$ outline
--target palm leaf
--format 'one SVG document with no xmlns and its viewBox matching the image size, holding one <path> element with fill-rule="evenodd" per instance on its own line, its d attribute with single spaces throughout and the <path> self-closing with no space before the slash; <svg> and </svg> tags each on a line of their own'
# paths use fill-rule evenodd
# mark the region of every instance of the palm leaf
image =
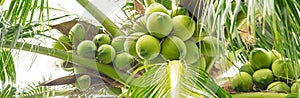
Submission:
<svg viewBox="0 0 300 98">
<path fill-rule="evenodd" d="M 204 71 L 200 70 L 199 66 L 195 66 L 183 65 L 178 61 L 170 61 L 169 64 L 165 65 L 158 65 L 152 68 L 141 76 L 135 80 L 130 85 L 130 97 L 139 98 L 146 98 L 151 97 L 149 98 L 160 97 L 170 97 L 174 98 L 179 97 L 177 98 L 186 97 L 197 97 L 195 96 L 201 97 L 199 96 L 206 97 L 219 97 L 223 98 L 231 96 L 216 84 L 214 80 Z"/>
<path fill-rule="evenodd" d="M 12 83 L 14 84 L 16 80 L 16 73 L 14 63 L 14 61 L 11 53 L 12 52 L 6 49 L 2 49 L 0 52 L 0 77 L 1 83 L 5 84 L 6 82 L 8 83 Z"/>
</svg>

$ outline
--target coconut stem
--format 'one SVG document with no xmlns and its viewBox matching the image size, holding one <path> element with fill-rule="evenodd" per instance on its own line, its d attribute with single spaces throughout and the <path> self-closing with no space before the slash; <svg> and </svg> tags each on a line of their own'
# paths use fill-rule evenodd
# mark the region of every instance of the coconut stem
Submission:
<svg viewBox="0 0 300 98">
<path fill-rule="evenodd" d="M 154 0 L 144 0 L 146 7 L 147 7 L 156 1 Z"/>
<path fill-rule="evenodd" d="M 122 35 L 125 35 L 125 33 L 120 30 L 119 27 L 116 26 L 104 13 L 97 9 L 94 5 L 89 2 L 89 0 L 76 0 L 80 5 L 81 3 L 81 7 L 82 6 L 95 18 L 96 18 L 97 21 L 102 24 L 107 31 L 114 37 Z"/>
<path fill-rule="evenodd" d="M 4 44 L 4 47 L 12 49 L 18 49 L 26 51 L 33 52 L 50 56 L 64 60 L 81 65 L 84 67 L 86 67 L 92 69 L 97 70 L 102 73 L 117 81 L 118 81 L 124 84 L 124 79 L 123 81 L 120 77 L 127 79 L 128 79 L 129 75 L 127 74 L 118 74 L 115 69 L 111 66 L 103 64 L 98 63 L 96 60 L 94 60 L 83 58 L 79 56 L 62 51 L 57 50 L 50 48 L 45 47 L 37 45 L 34 45 L 22 42 L 16 42 L 15 44 L 9 41 Z M 123 76 L 118 76 L 121 75 Z M 95 67 L 96 66 L 98 67 Z"/>
</svg>

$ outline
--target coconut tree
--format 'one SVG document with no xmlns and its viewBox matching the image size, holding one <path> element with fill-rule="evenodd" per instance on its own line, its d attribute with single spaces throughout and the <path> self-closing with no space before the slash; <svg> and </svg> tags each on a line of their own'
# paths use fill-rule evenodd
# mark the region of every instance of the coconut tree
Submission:
<svg viewBox="0 0 300 98">
<path fill-rule="evenodd" d="M 151 64 L 146 61 L 140 66 L 131 69 L 129 73 L 118 70 L 109 64 L 104 64 L 99 62 L 94 59 L 83 57 L 76 54 L 38 45 L 28 43 L 21 40 L 28 38 L 39 38 L 36 36 L 44 36 L 51 39 L 58 40 L 43 33 L 55 27 L 46 24 L 61 17 L 50 19 L 48 13 L 53 10 L 48 5 L 47 0 L 36 0 L 32 1 L 16 0 L 12 0 L 10 7 L 7 11 L 1 12 L 1 39 L 0 78 L 2 82 L 1 92 L 0 96 L 7 97 L 17 97 L 16 95 L 25 97 L 32 96 L 72 96 L 76 90 L 72 89 L 57 90 L 53 91 L 44 86 L 30 85 L 26 91 L 15 93 L 17 84 L 15 84 L 16 77 L 16 73 L 11 53 L 11 49 L 23 50 L 55 57 L 70 62 L 74 64 L 97 72 L 96 74 L 88 73 L 88 75 L 98 77 L 107 82 L 117 82 L 112 87 L 121 86 L 123 90 L 118 96 L 137 97 L 185 97 L 192 96 L 215 97 L 231 97 L 230 91 L 225 91 L 217 82 L 223 79 L 213 79 L 215 78 L 213 69 L 218 68 L 225 72 L 230 68 L 240 66 L 235 62 L 240 62 L 244 63 L 249 60 L 248 56 L 252 50 L 256 47 L 267 49 L 275 49 L 286 58 L 290 58 L 292 62 L 291 65 L 294 69 L 295 78 L 289 80 L 293 82 L 298 79 L 299 73 L 298 65 L 300 47 L 299 49 L 300 12 L 299 14 L 300 3 L 295 0 L 285 1 L 260 1 L 236 0 L 232 1 L 226 0 L 215 1 L 211 0 L 204 1 L 200 0 L 173 0 L 129 0 L 122 9 L 124 14 L 128 15 L 119 26 L 106 16 L 91 3 L 87 0 L 76 0 L 101 24 L 101 28 L 96 28 L 96 34 L 99 30 L 109 34 L 113 38 L 126 35 L 132 28 L 132 21 L 142 16 L 145 12 L 145 8 L 149 7 L 152 3 L 157 2 L 161 4 L 169 10 L 174 9 L 172 5 L 179 5 L 188 10 L 190 16 L 195 21 L 198 34 L 193 35 L 194 40 L 197 42 L 200 49 L 200 54 L 205 54 L 205 67 L 199 66 L 192 66 L 186 65 L 178 60 L 171 60 L 167 63 Z M 40 84 L 48 86 L 62 84 L 75 83 L 76 77 L 80 78 L 81 74 L 76 74 Z M 233 97 L 239 97 L 272 96 L 275 94 L 264 93 L 241 93 L 239 94 L 232 94 Z M 207 42 L 204 36 L 213 36 L 216 40 L 220 40 L 219 44 L 209 47 L 209 50 L 216 50 L 213 52 L 207 52 L 204 44 L 213 42 L 209 37 Z M 38 21 L 33 21 L 37 11 L 39 12 L 38 17 Z M 278 96 L 294 96 L 286 94 L 276 94 Z M 115 90 L 110 88 L 105 92 Z M 56 83 L 60 82 L 65 79 L 64 83 Z M 87 92 L 82 92 L 88 94 L 94 94 Z M 69 35 L 68 31 L 65 35 Z M 230 81 L 226 78 L 225 81 Z"/>
</svg>

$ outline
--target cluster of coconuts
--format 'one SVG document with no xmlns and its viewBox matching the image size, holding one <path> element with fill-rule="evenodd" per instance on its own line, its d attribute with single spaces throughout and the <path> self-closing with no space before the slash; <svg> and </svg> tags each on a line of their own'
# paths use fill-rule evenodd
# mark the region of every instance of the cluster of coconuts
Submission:
<svg viewBox="0 0 300 98">
<path fill-rule="evenodd" d="M 146 8 L 145 15 L 136 19 L 133 25 L 133 31 L 127 33 L 126 37 L 124 44 L 124 51 L 134 57 L 142 60 L 146 64 L 151 64 L 164 63 L 167 61 L 175 60 L 179 60 L 183 62 L 183 64 L 190 65 L 195 65 L 200 66 L 205 70 L 205 57 L 214 56 L 218 55 L 218 49 L 222 47 L 220 44 L 221 43 L 217 38 L 210 36 L 201 37 L 201 41 L 199 38 L 199 31 L 194 20 L 189 16 L 187 9 L 180 7 L 176 8 L 172 10 L 169 10 L 159 3 L 153 3 Z"/>
<path fill-rule="evenodd" d="M 167 63 L 167 61 L 175 60 L 179 60 L 186 65 L 191 65 L 200 66 L 201 69 L 206 70 L 206 58 L 213 57 L 217 55 L 223 48 L 220 41 L 215 37 L 209 36 L 203 36 L 199 37 L 199 31 L 194 20 L 189 15 L 188 10 L 181 7 L 179 7 L 173 10 L 169 10 L 159 3 L 153 3 L 146 8 L 145 15 L 137 19 L 132 26 L 133 32 L 128 31 L 126 35 L 112 38 L 107 34 L 98 34 L 91 40 L 86 39 L 87 34 L 85 28 L 79 23 L 73 26 L 70 32 L 69 36 L 63 36 L 58 39 L 58 41 L 53 43 L 53 47 L 56 49 L 65 51 L 76 50 L 75 53 L 80 56 L 91 59 L 96 59 L 100 63 L 114 66 L 116 69 L 128 71 L 134 66 L 139 66 L 145 64 L 152 64 Z M 77 80 L 75 84 L 76 87 L 83 90 L 87 89 L 91 84 L 91 77 L 88 75 L 81 75 Z M 72 66 L 75 64 L 65 61 L 60 66 L 67 71 L 72 71 L 76 74 L 84 73 L 88 69 L 78 66 Z"/>
<path fill-rule="evenodd" d="M 296 75 L 295 71 L 296 67 L 293 67 L 292 62 L 289 58 L 283 58 L 280 53 L 275 50 L 266 50 L 262 48 L 254 48 L 250 53 L 249 57 L 249 61 L 242 65 L 240 69 L 240 72 L 233 77 L 231 81 L 231 88 L 236 91 L 241 92 L 257 91 L 266 90 L 271 92 L 288 93 L 298 93 L 299 86 L 300 82 L 299 82 L 293 79 L 297 78 Z"/>
</svg>

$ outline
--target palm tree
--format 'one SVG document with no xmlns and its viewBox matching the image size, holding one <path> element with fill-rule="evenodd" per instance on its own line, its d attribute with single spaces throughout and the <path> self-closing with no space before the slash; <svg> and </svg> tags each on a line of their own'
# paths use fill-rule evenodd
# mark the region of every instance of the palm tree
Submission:
<svg viewBox="0 0 300 98">
<path fill-rule="evenodd" d="M 300 4 L 297 0 L 281 1 L 233 0 L 235 1 L 223 0 L 218 1 L 210 0 L 205 1 L 199 0 L 192 0 L 193 4 L 198 4 L 202 7 L 194 6 L 189 6 L 188 1 L 182 0 L 178 2 L 184 7 L 186 7 L 197 22 L 200 34 L 198 36 L 200 41 L 203 33 L 210 36 L 214 36 L 224 42 L 228 54 L 220 53 L 221 55 L 210 57 L 204 70 L 196 70 L 201 66 L 185 66 L 179 62 L 175 61 L 171 61 L 167 64 L 161 64 L 157 66 L 150 65 L 137 68 L 130 74 L 119 71 L 109 65 L 100 63 L 92 59 L 84 58 L 80 56 L 55 49 L 31 44 L 19 40 L 26 38 L 33 38 L 36 36 L 44 36 L 51 38 L 53 37 L 42 34 L 52 28 L 42 28 L 42 26 L 47 26 L 47 22 L 56 19 L 49 19 L 48 14 L 52 10 L 48 5 L 47 0 L 36 0 L 32 1 L 26 0 L 12 0 L 9 10 L 0 12 L 1 18 L 0 27 L 1 33 L 0 37 L 1 39 L 0 78 L 2 82 L 0 90 L 0 97 L 17 97 L 16 95 L 24 97 L 33 96 L 67 96 L 76 90 L 72 89 L 68 89 L 56 91 L 49 91 L 49 88 L 42 86 L 37 87 L 30 85 L 27 90 L 15 93 L 17 84 L 15 84 L 16 74 L 14 64 L 11 53 L 11 49 L 16 49 L 38 53 L 54 57 L 100 72 L 102 79 L 108 79 L 116 82 L 124 88 L 126 93 L 122 92 L 121 96 L 140 97 L 183 97 L 192 96 L 215 97 L 234 97 L 269 96 L 275 94 L 261 93 L 248 93 L 234 94 L 230 95 L 229 92 L 220 87 L 214 78 L 209 74 L 213 66 L 220 67 L 223 73 L 230 68 L 239 66 L 234 62 L 240 62 L 244 63 L 248 60 L 247 56 L 254 47 L 259 47 L 267 49 L 275 49 L 285 57 L 289 58 L 293 61 L 298 61 L 300 57 L 299 37 L 300 23 L 300 11 L 299 13 Z M 99 21 L 104 28 L 100 28 L 114 37 L 125 35 L 124 31 L 108 18 L 91 3 L 87 0 L 76 0 L 80 4 Z M 153 2 L 160 2 L 169 9 L 172 0 L 129 0 L 124 8 L 125 12 L 135 10 L 139 12 L 143 12 L 143 6 Z M 299 70 L 297 66 L 300 62 L 295 62 L 291 65 L 294 66 L 297 79 L 299 75 Z M 39 11 L 39 21 L 32 21 L 36 11 Z M 134 19 L 138 14 L 129 12 L 128 18 Z M 215 65 L 217 63 L 222 63 L 224 59 L 227 63 Z M 289 96 L 286 94 L 276 94 L 279 96 Z M 64 79 L 74 79 L 76 76 Z M 131 22 L 125 19 L 126 24 Z M 139 78 L 135 77 L 139 74 Z M 132 9 L 125 9 L 129 7 Z M 52 81 L 47 83 L 54 83 Z M 35 28 L 41 28 L 36 30 Z M 176 86 L 171 84 L 177 84 Z"/>
</svg>

